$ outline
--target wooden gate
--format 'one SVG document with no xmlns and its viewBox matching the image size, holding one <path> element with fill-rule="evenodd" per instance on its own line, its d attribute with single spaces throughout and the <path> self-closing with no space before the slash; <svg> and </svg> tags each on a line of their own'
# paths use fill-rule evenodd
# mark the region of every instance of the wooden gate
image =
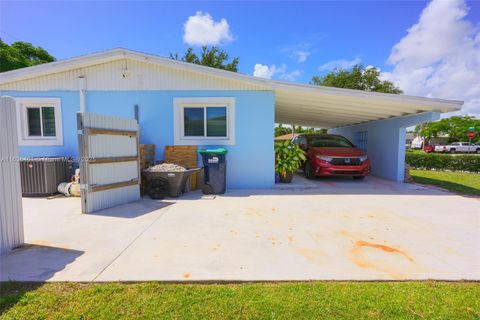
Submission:
<svg viewBox="0 0 480 320">
<path fill-rule="evenodd" d="M 82 206 L 82 213 L 88 213 L 141 199 L 139 186 L 140 180 L 139 147 L 138 138 L 138 122 L 133 119 L 126 119 L 89 113 L 77 113 L 78 140 L 80 161 L 80 175 Z"/>
</svg>

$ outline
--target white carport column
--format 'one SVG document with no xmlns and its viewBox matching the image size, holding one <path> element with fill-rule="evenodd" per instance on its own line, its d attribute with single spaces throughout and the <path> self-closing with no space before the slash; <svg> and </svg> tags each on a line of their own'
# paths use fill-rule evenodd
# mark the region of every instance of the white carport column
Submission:
<svg viewBox="0 0 480 320">
<path fill-rule="evenodd" d="M 359 144 L 358 137 L 367 137 L 367 153 L 372 165 L 372 175 L 396 181 L 404 181 L 405 157 L 405 146 L 406 128 L 422 122 L 436 120 L 440 118 L 440 113 L 436 112 L 426 112 L 413 115 L 404 116 L 369 122 L 361 124 L 331 129 L 327 132 L 342 135 L 350 139 L 354 144 Z"/>
</svg>

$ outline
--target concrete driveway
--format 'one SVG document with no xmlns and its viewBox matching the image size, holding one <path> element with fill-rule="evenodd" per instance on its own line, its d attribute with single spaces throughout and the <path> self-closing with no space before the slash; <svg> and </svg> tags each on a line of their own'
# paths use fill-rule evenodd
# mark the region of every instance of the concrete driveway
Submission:
<svg viewBox="0 0 480 320">
<path fill-rule="evenodd" d="M 176 200 L 156 201 L 145 198 L 138 202 L 88 215 L 80 215 L 80 201 L 74 198 L 42 199 L 24 198 L 24 211 L 26 246 L 0 259 L 0 279 L 47 281 L 114 281 L 162 280 L 171 281 L 222 280 L 390 280 L 417 279 L 480 280 L 480 200 L 413 185 L 397 183 L 370 177 L 363 181 L 344 179 L 317 180 L 313 182 L 297 177 L 294 184 L 270 190 L 232 190 L 222 196 L 204 197 L 199 193 L 190 193 Z"/>
</svg>

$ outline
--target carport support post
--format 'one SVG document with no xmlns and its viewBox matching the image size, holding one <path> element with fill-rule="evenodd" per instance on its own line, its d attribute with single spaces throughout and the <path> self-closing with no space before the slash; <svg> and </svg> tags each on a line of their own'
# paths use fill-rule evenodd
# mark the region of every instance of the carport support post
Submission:
<svg viewBox="0 0 480 320">
<path fill-rule="evenodd" d="M 77 112 L 77 130 L 79 154 L 80 183 L 81 197 L 81 209 L 82 213 L 87 213 L 87 207 L 86 203 L 87 199 L 86 194 L 87 191 L 86 188 L 88 185 L 88 180 L 87 161 L 86 157 L 88 154 L 88 139 L 84 138 L 83 115 L 85 115 L 81 112 Z"/>
<path fill-rule="evenodd" d="M 331 129 L 327 132 L 342 135 L 350 139 L 353 143 L 358 144 L 356 138 L 359 132 L 367 132 L 368 139 L 367 144 L 367 153 L 372 165 L 372 175 L 395 181 L 404 181 L 405 157 L 405 146 L 406 128 L 424 122 L 433 121 L 440 118 L 440 112 L 425 112 L 417 114 L 374 121 L 361 124 Z"/>
</svg>

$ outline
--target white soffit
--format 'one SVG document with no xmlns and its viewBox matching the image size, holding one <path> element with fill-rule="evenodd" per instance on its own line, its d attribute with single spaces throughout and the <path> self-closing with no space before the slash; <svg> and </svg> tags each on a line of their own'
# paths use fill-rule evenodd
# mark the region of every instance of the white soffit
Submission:
<svg viewBox="0 0 480 320">
<path fill-rule="evenodd" d="M 462 101 L 435 99 L 403 95 L 389 94 L 337 88 L 274 81 L 270 81 L 275 91 L 275 122 L 281 123 L 330 128 L 414 114 L 425 112 L 448 112 L 460 110 L 463 103 Z"/>
</svg>

